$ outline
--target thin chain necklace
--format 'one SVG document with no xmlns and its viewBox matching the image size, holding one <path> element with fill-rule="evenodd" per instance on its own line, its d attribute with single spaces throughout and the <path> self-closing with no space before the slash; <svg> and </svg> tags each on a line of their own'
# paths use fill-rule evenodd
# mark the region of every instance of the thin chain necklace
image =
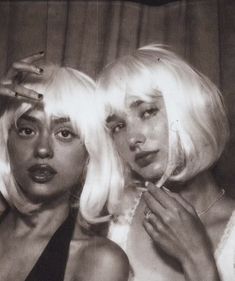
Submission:
<svg viewBox="0 0 235 281">
<path fill-rule="evenodd" d="M 215 199 L 215 200 L 211 202 L 207 208 L 199 212 L 197 210 L 197 215 L 200 217 L 209 211 L 216 203 L 222 199 L 225 193 L 225 189 L 222 189 L 218 195 Z"/>
</svg>

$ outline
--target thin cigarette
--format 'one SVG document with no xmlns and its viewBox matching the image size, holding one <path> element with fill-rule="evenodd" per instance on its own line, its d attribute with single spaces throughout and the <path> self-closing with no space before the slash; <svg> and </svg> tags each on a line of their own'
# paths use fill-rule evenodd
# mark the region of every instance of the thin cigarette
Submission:
<svg viewBox="0 0 235 281">
<path fill-rule="evenodd" d="M 143 187 L 136 187 L 136 189 L 142 192 L 144 192 L 148 191 L 148 189 Z"/>
</svg>

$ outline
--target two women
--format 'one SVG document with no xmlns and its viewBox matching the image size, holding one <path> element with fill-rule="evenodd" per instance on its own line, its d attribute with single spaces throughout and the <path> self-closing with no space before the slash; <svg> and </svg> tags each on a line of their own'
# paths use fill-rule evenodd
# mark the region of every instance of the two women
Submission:
<svg viewBox="0 0 235 281">
<path fill-rule="evenodd" d="M 0 121 L 0 182 L 2 198 L 5 212 L 1 215 L 0 232 L 0 262 L 1 266 L 0 279 L 5 281 L 22 280 L 42 280 L 46 281 L 73 280 L 127 280 L 129 270 L 128 261 L 122 250 L 109 240 L 86 234 L 76 219 L 76 205 L 80 202 L 80 209 L 84 218 L 93 222 L 106 221 L 109 217 L 100 216 L 105 206 L 111 215 L 118 204 L 119 184 L 116 180 L 119 171 L 114 150 L 101 121 L 102 112 L 97 108 L 94 96 L 94 82 L 84 74 L 70 68 L 61 68 L 53 66 L 45 66 L 41 72 L 31 64 L 34 58 L 30 57 L 26 63 L 15 64 L 15 70 L 17 74 L 19 69 L 31 73 L 21 78 L 21 84 L 9 92 L 3 92 L 8 98 L 4 98 L 4 107 Z M 33 100 L 12 96 L 15 90 L 20 91 L 20 96 L 25 95 L 25 88 L 30 93 Z M 38 93 L 43 95 L 43 99 L 34 99 Z M 92 114 L 96 108 L 96 116 Z"/>
<path fill-rule="evenodd" d="M 109 237 L 120 244 L 127 252 L 132 269 L 132 277 L 134 281 L 153 280 L 214 280 L 234 280 L 234 255 L 235 243 L 233 238 L 235 230 L 234 200 L 227 197 L 223 188 L 218 186 L 209 170 L 222 153 L 228 137 L 228 129 L 226 116 L 221 96 L 216 87 L 205 77 L 194 70 L 181 59 L 172 53 L 158 46 L 150 45 L 138 50 L 133 54 L 120 59 L 111 64 L 102 72 L 98 81 L 97 93 L 104 104 L 107 124 L 118 151 L 124 160 L 126 184 L 125 192 L 119 209 L 113 206 L 118 206 L 119 192 L 122 186 L 122 178 L 119 172 L 119 164 L 113 166 L 118 157 L 114 154 L 111 173 L 117 173 L 112 182 L 116 184 L 108 195 L 93 200 L 89 198 L 93 194 L 99 195 L 101 191 L 94 188 L 86 189 L 86 183 L 81 196 L 81 213 L 89 222 L 95 222 L 98 214 L 106 204 L 93 209 L 97 202 L 106 202 L 100 198 L 112 199 L 114 203 L 108 205 L 109 213 L 114 215 L 110 224 Z M 94 140 L 93 134 L 89 134 L 86 146 L 92 141 L 94 151 L 104 148 L 107 140 L 103 139 L 104 143 Z M 128 266 L 123 266 L 123 258 L 111 270 L 126 272 Z M 82 256 L 78 255 L 73 261 L 84 269 Z M 89 113 L 86 117 L 96 116 L 97 112 L 87 108 Z M 90 261 L 89 247 L 82 252 Z M 92 173 L 90 179 L 96 182 L 99 178 Z M 97 119 L 96 125 L 104 119 L 100 111 L 102 117 Z M 106 163 L 102 161 L 98 161 L 100 168 Z M 108 143 L 109 151 L 112 152 L 112 144 Z M 64 99 L 63 109 L 71 106 L 66 107 L 66 100 Z M 88 271 L 93 269 L 89 263 Z M 77 112 L 71 120 L 76 117 Z"/>
<path fill-rule="evenodd" d="M 229 135 L 227 120 L 221 95 L 216 87 L 208 78 L 196 71 L 175 54 L 157 45 L 149 45 L 138 50 L 113 62 L 104 69 L 98 80 L 97 92 L 102 97 L 106 109 L 107 125 L 111 133 L 117 149 L 127 165 L 138 177 L 140 182 L 131 183 L 129 178 L 123 203 L 123 213 L 110 223 L 109 237 L 120 244 L 127 252 L 133 271 L 135 281 L 150 280 L 225 280 L 229 281 L 235 278 L 234 262 L 235 243 L 233 238 L 235 234 L 235 201 L 225 195 L 224 186 L 218 186 L 211 173 L 210 169 L 221 155 Z M 145 183 L 146 191 L 142 197 L 141 181 Z"/>
</svg>

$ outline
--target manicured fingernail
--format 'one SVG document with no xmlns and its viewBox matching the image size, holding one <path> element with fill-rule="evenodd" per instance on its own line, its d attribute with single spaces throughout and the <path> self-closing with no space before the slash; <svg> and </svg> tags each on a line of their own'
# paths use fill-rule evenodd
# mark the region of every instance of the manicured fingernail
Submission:
<svg viewBox="0 0 235 281">
<path fill-rule="evenodd" d="M 43 99 L 43 95 L 42 94 L 38 94 L 38 98 L 39 100 Z"/>
</svg>

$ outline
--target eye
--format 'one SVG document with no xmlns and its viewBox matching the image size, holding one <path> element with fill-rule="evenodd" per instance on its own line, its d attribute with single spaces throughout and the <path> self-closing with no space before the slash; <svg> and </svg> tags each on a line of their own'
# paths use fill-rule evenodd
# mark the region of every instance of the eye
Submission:
<svg viewBox="0 0 235 281">
<path fill-rule="evenodd" d="M 35 135 L 36 133 L 32 128 L 28 127 L 20 127 L 22 128 L 18 128 L 18 135 L 24 137 L 31 137 Z"/>
<path fill-rule="evenodd" d="M 152 108 L 145 110 L 141 113 L 141 118 L 144 119 L 148 119 L 156 115 L 158 111 L 158 108 L 154 107 L 155 108 Z"/>
<path fill-rule="evenodd" d="M 76 135 L 71 129 L 66 128 L 62 128 L 58 130 L 55 134 L 56 138 L 62 141 L 69 141 L 73 140 L 74 137 L 75 139 Z"/>
<path fill-rule="evenodd" d="M 125 127 L 125 123 L 124 122 L 120 122 L 118 123 L 114 124 L 116 125 L 111 126 L 111 131 L 113 134 L 117 134 L 118 133 Z"/>
</svg>

